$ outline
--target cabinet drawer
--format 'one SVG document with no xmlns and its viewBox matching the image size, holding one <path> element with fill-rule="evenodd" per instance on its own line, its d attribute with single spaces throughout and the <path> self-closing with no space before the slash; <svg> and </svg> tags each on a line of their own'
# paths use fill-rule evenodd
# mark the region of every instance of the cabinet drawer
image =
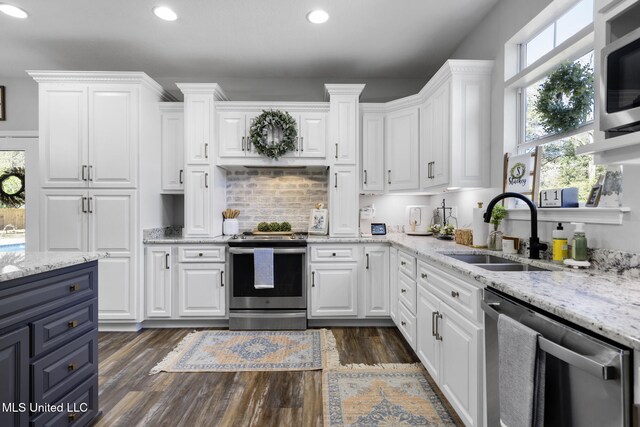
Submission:
<svg viewBox="0 0 640 427">
<path fill-rule="evenodd" d="M 398 251 L 398 262 L 399 270 L 412 279 L 416 279 L 416 259 L 415 257 L 401 251 Z"/>
<path fill-rule="evenodd" d="M 97 278 L 97 261 L 93 267 L 69 272 L 26 283 L 18 284 L 5 289 L 0 289 L 0 330 L 16 322 L 34 317 L 40 314 L 74 302 L 96 297 L 95 282 Z"/>
<path fill-rule="evenodd" d="M 416 346 L 416 316 L 409 312 L 408 308 L 402 303 L 399 304 L 398 316 L 399 320 L 398 324 L 398 328 L 412 348 L 415 352 Z"/>
<path fill-rule="evenodd" d="M 339 261 L 339 262 L 346 261 L 358 261 L 358 246 L 323 246 L 315 246 L 311 247 L 311 262 L 318 262 Z"/>
<path fill-rule="evenodd" d="M 67 309 L 31 323 L 32 338 L 31 353 L 31 357 L 36 357 L 43 353 L 58 347 L 72 340 L 97 327 L 97 298 L 96 298 Z"/>
<path fill-rule="evenodd" d="M 93 330 L 69 344 L 38 360 L 31 365 L 32 373 L 32 397 L 34 402 L 39 403 L 51 402 L 55 401 L 77 387 L 80 382 L 97 371 L 98 360 L 97 355 L 98 350 L 97 329 Z"/>
<path fill-rule="evenodd" d="M 420 261 L 418 264 L 418 284 L 433 293 L 462 315 L 476 322 L 482 322 L 480 305 L 481 295 L 481 289 L 472 285 L 453 275 Z"/>
<path fill-rule="evenodd" d="M 415 314 L 416 310 L 416 284 L 415 280 L 409 279 L 404 273 L 400 273 L 398 279 L 398 300 L 404 304 L 409 309 L 411 313 Z"/>
<path fill-rule="evenodd" d="M 96 416 L 98 409 L 98 375 L 95 374 L 77 386 L 68 394 L 53 404 L 58 405 L 63 404 L 63 412 L 47 412 L 41 413 L 33 418 L 30 423 L 30 427 L 66 427 L 72 425 L 86 426 Z"/>
<path fill-rule="evenodd" d="M 178 250 L 180 262 L 225 262 L 225 246 L 208 246 L 206 247 L 179 247 Z"/>
</svg>

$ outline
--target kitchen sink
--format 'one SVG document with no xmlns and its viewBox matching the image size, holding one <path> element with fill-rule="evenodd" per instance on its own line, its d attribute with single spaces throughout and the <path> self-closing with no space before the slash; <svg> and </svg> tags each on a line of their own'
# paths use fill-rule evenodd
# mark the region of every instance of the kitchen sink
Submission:
<svg viewBox="0 0 640 427">
<path fill-rule="evenodd" d="M 523 263 L 494 255 L 482 254 L 468 254 L 455 253 L 451 254 L 445 254 L 445 255 L 464 262 L 487 270 L 501 272 L 523 272 L 546 271 L 551 271 L 551 270 Z"/>
</svg>

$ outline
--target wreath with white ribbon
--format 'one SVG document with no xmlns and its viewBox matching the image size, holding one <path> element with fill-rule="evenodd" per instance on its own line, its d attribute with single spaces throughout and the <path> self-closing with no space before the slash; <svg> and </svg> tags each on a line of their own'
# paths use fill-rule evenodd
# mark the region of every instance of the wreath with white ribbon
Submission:
<svg viewBox="0 0 640 427">
<path fill-rule="evenodd" d="M 535 108 L 540 116 L 542 126 L 547 133 L 563 133 L 576 129 L 585 122 L 588 115 L 591 110 L 594 93 L 593 80 L 593 71 L 590 65 L 583 65 L 577 62 L 569 62 L 563 64 L 552 73 L 548 77 L 540 86 L 537 100 L 535 102 Z"/>
<path fill-rule="evenodd" d="M 278 110 L 263 110 L 262 114 L 257 116 L 250 128 L 249 140 L 253 145 L 258 153 L 273 159 L 277 160 L 286 153 L 295 149 L 295 142 L 297 135 L 296 121 L 289 113 Z"/>
<path fill-rule="evenodd" d="M 18 208 L 24 205 L 25 201 L 25 169 L 21 167 L 13 167 L 0 174 L 0 203 L 7 207 Z"/>
</svg>

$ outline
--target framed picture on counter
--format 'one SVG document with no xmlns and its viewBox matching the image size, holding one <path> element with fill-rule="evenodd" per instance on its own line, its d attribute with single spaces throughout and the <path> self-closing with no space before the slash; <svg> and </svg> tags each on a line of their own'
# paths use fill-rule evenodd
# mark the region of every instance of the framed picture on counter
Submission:
<svg viewBox="0 0 640 427">
<path fill-rule="evenodd" d="M 315 235 L 326 235 L 328 231 L 328 209 L 312 209 L 310 215 L 308 233 Z"/>
<path fill-rule="evenodd" d="M 597 207 L 599 203 L 602 190 L 602 185 L 600 184 L 596 184 L 591 189 L 584 207 Z"/>
<path fill-rule="evenodd" d="M 5 109 L 5 86 L 0 86 L 0 121 L 4 121 L 6 120 Z"/>
</svg>

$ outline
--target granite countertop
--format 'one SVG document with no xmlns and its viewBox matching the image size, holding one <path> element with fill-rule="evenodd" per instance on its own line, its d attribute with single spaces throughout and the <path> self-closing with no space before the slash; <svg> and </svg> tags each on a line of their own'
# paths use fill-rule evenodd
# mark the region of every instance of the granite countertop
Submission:
<svg viewBox="0 0 640 427">
<path fill-rule="evenodd" d="M 63 252 L 0 252 L 0 282 L 3 282 L 45 272 L 100 259 L 109 256 L 105 253 Z"/>
</svg>

